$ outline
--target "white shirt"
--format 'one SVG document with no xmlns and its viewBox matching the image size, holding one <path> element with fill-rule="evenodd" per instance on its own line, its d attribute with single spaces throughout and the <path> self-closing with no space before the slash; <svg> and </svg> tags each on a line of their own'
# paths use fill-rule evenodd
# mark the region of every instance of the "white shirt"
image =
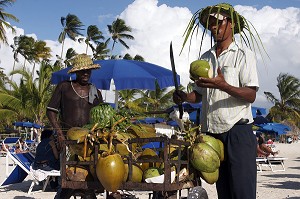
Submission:
<svg viewBox="0 0 300 199">
<path fill-rule="evenodd" d="M 253 123 L 253 118 L 251 108 L 251 103 L 245 101 L 234 97 L 218 89 L 202 88 L 195 86 L 194 90 L 202 95 L 201 129 L 202 132 L 209 132 L 217 134 L 226 132 L 232 128 L 236 122 L 237 122 L 242 118 L 249 119 L 249 123 Z M 215 46 L 211 49 L 203 54 L 200 59 L 207 60 L 214 71 L 214 76 L 217 76 L 217 68 L 220 67 L 226 82 L 231 85 L 237 87 L 254 87 L 258 88 L 259 87 L 255 55 L 251 50 L 234 42 L 230 44 L 227 50 L 224 51 L 216 58 Z"/>
</svg>

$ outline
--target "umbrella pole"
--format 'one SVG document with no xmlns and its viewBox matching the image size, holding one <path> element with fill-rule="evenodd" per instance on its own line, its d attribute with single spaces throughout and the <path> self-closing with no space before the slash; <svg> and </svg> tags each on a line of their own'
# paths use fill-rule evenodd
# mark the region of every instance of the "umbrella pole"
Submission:
<svg viewBox="0 0 300 199">
<path fill-rule="evenodd" d="M 119 91 L 115 90 L 115 110 L 118 110 L 118 92 Z"/>
</svg>

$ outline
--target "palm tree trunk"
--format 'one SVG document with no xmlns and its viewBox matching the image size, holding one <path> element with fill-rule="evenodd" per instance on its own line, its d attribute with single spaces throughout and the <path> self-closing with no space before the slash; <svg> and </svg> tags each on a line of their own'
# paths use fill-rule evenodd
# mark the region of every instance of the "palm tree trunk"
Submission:
<svg viewBox="0 0 300 199">
<path fill-rule="evenodd" d="M 111 54 L 110 58 L 112 58 L 112 54 L 116 41 L 114 40 L 112 47 Z"/>
<path fill-rule="evenodd" d="M 14 71 L 16 62 L 16 60 L 14 60 L 13 69 L 12 71 Z M 13 79 L 13 75 L 11 75 L 11 82 Z M 11 84 L 10 87 L 11 89 Z"/>
<path fill-rule="evenodd" d="M 32 79 L 34 77 L 35 65 L 35 61 L 34 64 L 32 71 Z"/>
<path fill-rule="evenodd" d="M 23 70 L 25 70 L 26 63 L 26 59 L 24 59 Z"/>
<path fill-rule="evenodd" d="M 62 43 L 62 47 L 61 54 L 60 58 L 63 59 L 62 57 L 63 55 L 64 43 L 65 40 L 63 40 Z"/>
<path fill-rule="evenodd" d="M 88 50 L 88 45 L 87 43 L 86 50 L 86 55 Z"/>
</svg>

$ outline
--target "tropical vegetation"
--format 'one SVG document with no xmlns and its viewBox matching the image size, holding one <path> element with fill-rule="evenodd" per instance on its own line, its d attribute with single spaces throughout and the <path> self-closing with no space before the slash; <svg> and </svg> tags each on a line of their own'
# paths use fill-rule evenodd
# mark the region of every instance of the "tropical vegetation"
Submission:
<svg viewBox="0 0 300 199">
<path fill-rule="evenodd" d="M 276 122 L 284 121 L 285 120 L 298 126 L 300 125 L 300 83 L 299 79 L 292 75 L 291 75 L 284 73 L 280 73 L 278 77 L 277 78 L 277 86 L 279 93 L 279 97 L 276 97 L 273 93 L 269 92 L 264 92 L 265 95 L 269 101 L 273 103 L 274 106 L 270 108 L 268 117 L 273 121 Z"/>
<path fill-rule="evenodd" d="M 14 34 L 15 30 L 7 21 L 9 19 L 19 22 L 18 18 L 13 15 L 9 13 L 5 12 L 4 8 L 8 6 L 13 4 L 15 0 L 0 0 L 0 42 L 7 44 L 6 29 L 10 29 Z"/>
<path fill-rule="evenodd" d="M 51 84 L 50 79 L 52 73 L 70 65 L 70 61 L 77 53 L 72 47 L 64 51 L 64 44 L 66 37 L 78 42 L 84 42 L 86 45 L 85 53 L 91 52 L 92 60 L 120 58 L 120 56 L 112 54 L 116 44 L 120 43 L 122 47 L 129 48 L 126 40 L 135 38 L 131 34 L 131 27 L 127 25 L 124 20 L 117 18 L 111 25 L 107 25 L 108 31 L 110 35 L 109 39 L 104 37 L 101 30 L 95 25 L 88 25 L 84 36 L 84 25 L 76 15 L 70 13 L 65 17 L 61 17 L 61 23 L 63 30 L 59 34 L 58 42 L 61 42 L 61 54 L 54 57 L 51 56 L 51 49 L 47 46 L 45 41 L 36 40 L 32 37 L 24 35 L 15 36 L 13 43 L 10 46 L 13 52 L 13 70 L 7 75 L 0 69 L 1 73 L 0 84 L 0 114 L 1 128 L 12 126 L 12 123 L 16 121 L 29 121 L 39 124 L 43 126 L 49 124 L 45 112 L 45 111 L 55 86 Z M 135 89 L 118 91 L 119 101 L 118 107 L 120 111 L 129 111 L 133 114 L 138 115 L 143 115 L 147 111 L 152 111 L 162 109 L 172 105 L 171 99 L 171 92 L 165 89 L 161 89 L 156 85 L 156 91 L 140 90 Z M 132 60 L 145 61 L 141 55 L 135 55 L 125 54 L 122 58 Z M 14 2 L 12 1 L 0 1 L 0 12 L 5 13 L 2 7 L 6 4 Z M 0 25 L 0 35 L 4 28 Z M 5 14 L 2 16 L 13 16 Z M 21 63 L 20 64 L 20 60 L 25 60 Z M 1 40 L 5 43 L 7 41 Z"/>
</svg>

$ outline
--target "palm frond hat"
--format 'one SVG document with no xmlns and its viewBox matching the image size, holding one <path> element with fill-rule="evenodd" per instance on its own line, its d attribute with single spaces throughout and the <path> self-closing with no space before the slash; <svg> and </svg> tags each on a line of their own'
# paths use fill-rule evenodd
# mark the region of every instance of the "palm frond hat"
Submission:
<svg viewBox="0 0 300 199">
<path fill-rule="evenodd" d="M 70 61 L 73 67 L 67 72 L 69 73 L 73 73 L 81 70 L 96 69 L 100 68 L 100 65 L 98 64 L 94 64 L 91 58 L 86 54 L 81 54 L 77 55 L 71 60 Z"/>
<path fill-rule="evenodd" d="M 192 37 L 195 33 L 197 35 L 201 25 L 204 29 L 201 41 L 199 52 L 200 53 L 203 41 L 209 26 L 209 18 L 214 16 L 217 20 L 217 23 L 222 23 L 218 20 L 222 20 L 226 17 L 231 19 L 233 26 L 234 24 L 233 31 L 233 37 L 235 34 L 239 34 L 241 39 L 242 45 L 243 43 L 255 52 L 255 47 L 257 47 L 261 55 L 262 51 L 267 54 L 262 43 L 260 38 L 254 26 L 245 18 L 236 11 L 233 6 L 227 3 L 222 3 L 211 6 L 208 6 L 204 8 L 198 10 L 192 17 L 184 33 L 184 40 L 182 48 L 182 51 L 185 45 L 190 37 L 190 44 L 191 46 Z"/>
</svg>

